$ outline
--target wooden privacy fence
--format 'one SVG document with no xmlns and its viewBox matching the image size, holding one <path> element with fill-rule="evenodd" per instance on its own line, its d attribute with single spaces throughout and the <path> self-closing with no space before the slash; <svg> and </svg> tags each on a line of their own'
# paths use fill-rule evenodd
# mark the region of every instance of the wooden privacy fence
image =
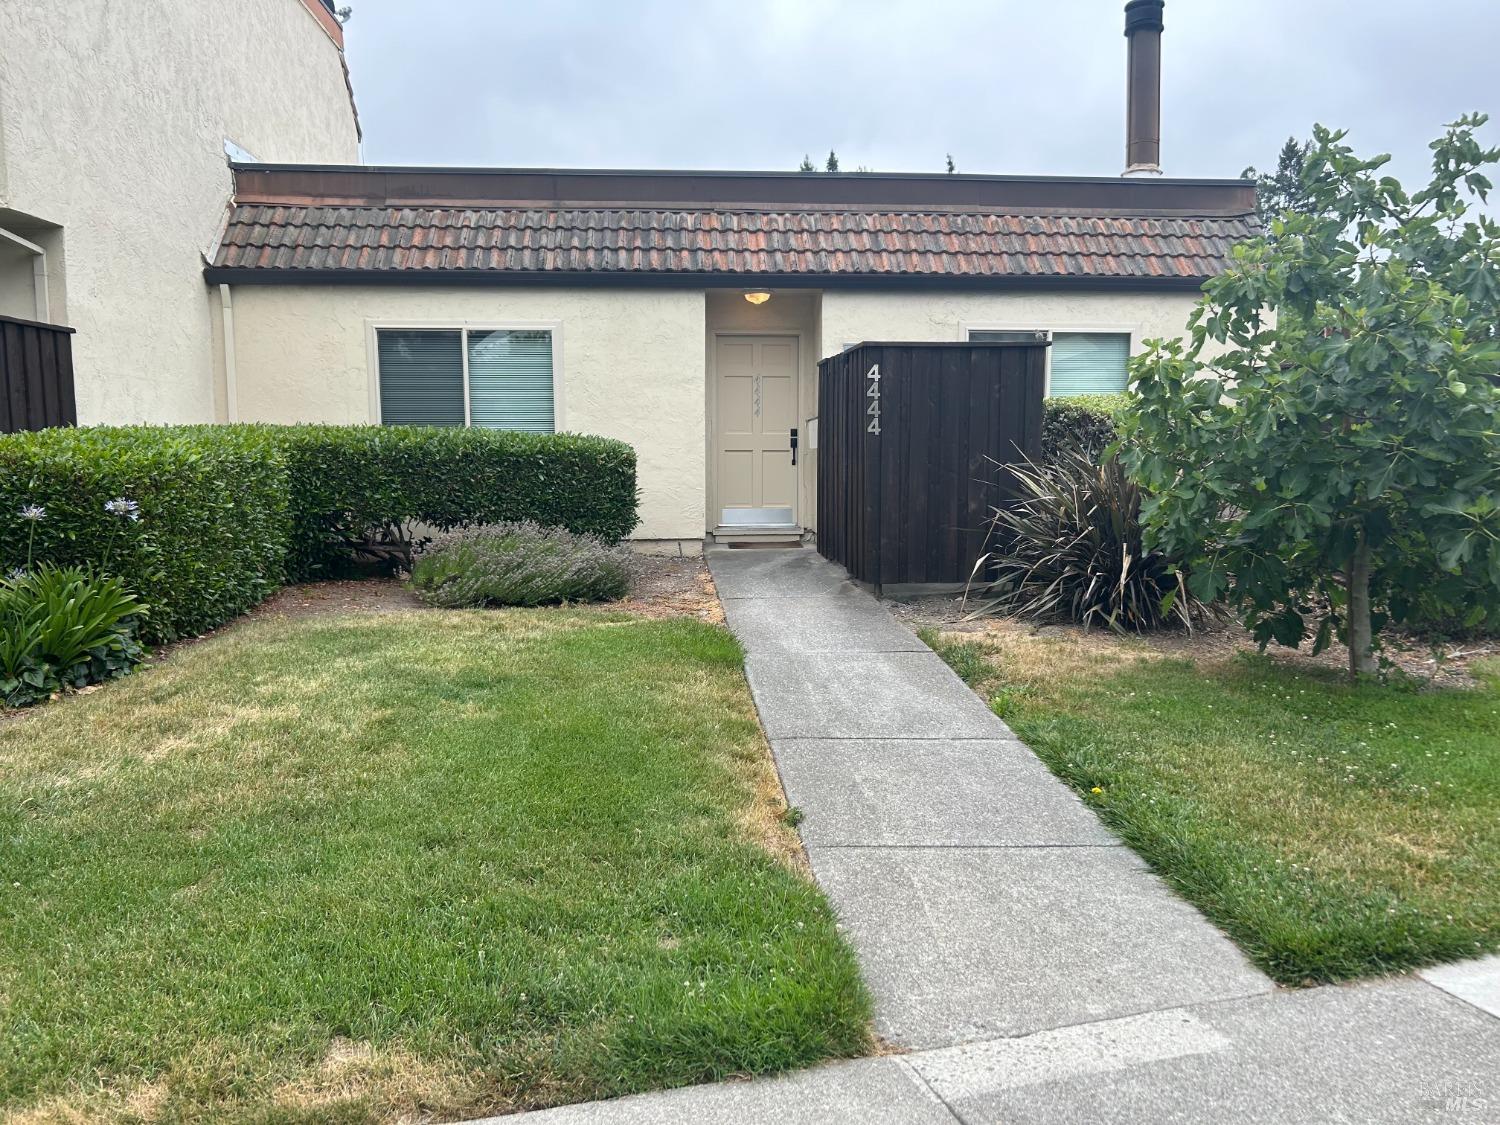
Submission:
<svg viewBox="0 0 1500 1125">
<path fill-rule="evenodd" d="M 846 567 L 854 579 L 872 584 L 878 593 L 891 586 L 956 585 L 966 581 L 983 550 L 991 508 L 1012 496 L 1012 482 L 1002 465 L 1040 454 L 1047 343 L 876 343 L 864 343 L 819 363 L 817 541 L 820 554 Z"/>
<path fill-rule="evenodd" d="M 73 328 L 20 319 L 0 316 L 0 433 L 77 425 L 71 346 Z"/>
</svg>

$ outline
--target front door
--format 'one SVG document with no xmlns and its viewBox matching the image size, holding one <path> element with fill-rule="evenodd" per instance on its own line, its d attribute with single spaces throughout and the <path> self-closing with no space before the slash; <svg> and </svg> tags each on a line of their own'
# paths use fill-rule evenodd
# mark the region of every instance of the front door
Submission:
<svg viewBox="0 0 1500 1125">
<path fill-rule="evenodd" d="M 716 475 L 720 526 L 727 528 L 789 528 L 797 524 L 797 472 L 791 446 L 791 430 L 797 424 L 799 355 L 797 337 L 721 336 L 716 337 Z"/>
</svg>

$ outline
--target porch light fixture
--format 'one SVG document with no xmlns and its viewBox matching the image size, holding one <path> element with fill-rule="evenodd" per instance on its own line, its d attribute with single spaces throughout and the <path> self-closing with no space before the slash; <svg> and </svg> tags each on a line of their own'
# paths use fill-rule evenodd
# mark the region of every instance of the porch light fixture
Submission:
<svg viewBox="0 0 1500 1125">
<path fill-rule="evenodd" d="M 771 294 L 765 291 L 748 291 L 744 293 L 744 299 L 753 305 L 759 306 L 770 300 Z"/>
</svg>

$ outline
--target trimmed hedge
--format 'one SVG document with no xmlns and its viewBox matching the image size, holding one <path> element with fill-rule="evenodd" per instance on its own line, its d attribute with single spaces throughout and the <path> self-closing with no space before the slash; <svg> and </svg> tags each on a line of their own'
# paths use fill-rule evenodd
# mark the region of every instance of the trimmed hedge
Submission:
<svg viewBox="0 0 1500 1125">
<path fill-rule="evenodd" d="M 473 524 L 529 521 L 616 542 L 638 525 L 635 451 L 624 442 L 592 436 L 451 428 L 310 425 L 260 428 L 270 433 L 285 455 L 290 477 L 293 534 L 287 569 L 293 581 L 333 574 L 348 557 L 346 543 L 382 526 L 415 522 L 440 531 Z"/>
<path fill-rule="evenodd" d="M 1062 449 L 1076 447 L 1094 454 L 1100 453 L 1118 437 L 1115 416 L 1129 404 L 1129 398 L 1121 393 L 1046 399 L 1044 405 L 1044 417 L 1042 435 L 1042 461 L 1052 461 Z"/>
<path fill-rule="evenodd" d="M 417 524 L 440 531 L 477 523 L 530 521 L 616 542 L 638 524 L 634 449 L 622 442 L 580 435 L 411 427 L 242 425 L 60 429 L 0 436 L 0 570 L 24 567 L 28 561 L 90 566 L 120 577 L 150 608 L 142 636 L 153 643 L 204 632 L 250 609 L 287 579 L 301 580 L 333 574 L 350 556 L 349 545 L 380 529 Z M 138 503 L 140 520 L 103 508 L 117 498 Z M 20 513 L 30 505 L 46 509 L 43 518 L 28 521 Z"/>
<path fill-rule="evenodd" d="M 132 426 L 47 430 L 0 437 L 0 568 L 24 568 L 29 558 L 61 565 L 91 565 L 119 577 L 150 608 L 141 633 L 150 642 L 200 633 L 242 613 L 264 599 L 283 579 L 289 529 L 287 510 L 289 479 L 284 459 L 267 435 L 250 428 Z M 104 510 L 105 503 L 119 497 L 139 503 L 139 521 Z M 22 518 L 22 507 L 40 505 L 46 514 L 33 521 Z"/>
</svg>

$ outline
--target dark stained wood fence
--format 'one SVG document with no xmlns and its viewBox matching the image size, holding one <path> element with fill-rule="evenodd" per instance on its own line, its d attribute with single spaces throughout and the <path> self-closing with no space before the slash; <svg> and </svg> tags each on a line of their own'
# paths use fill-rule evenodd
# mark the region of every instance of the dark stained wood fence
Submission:
<svg viewBox="0 0 1500 1125">
<path fill-rule="evenodd" d="M 0 316 L 0 433 L 77 425 L 71 344 L 72 328 Z"/>
<path fill-rule="evenodd" d="M 1013 496 L 1012 483 L 1002 465 L 1040 452 L 1045 382 L 1045 343 L 865 343 L 819 363 L 817 539 L 818 551 L 876 589 L 900 585 L 952 585 L 966 582 L 984 548 L 990 509 Z"/>
</svg>

